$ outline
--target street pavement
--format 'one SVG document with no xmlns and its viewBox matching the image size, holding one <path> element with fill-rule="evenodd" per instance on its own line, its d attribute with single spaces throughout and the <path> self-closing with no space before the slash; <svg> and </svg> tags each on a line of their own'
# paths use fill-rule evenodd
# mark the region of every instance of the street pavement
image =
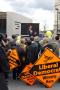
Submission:
<svg viewBox="0 0 60 90">
<path fill-rule="evenodd" d="M 9 90 L 49 90 L 47 89 L 52 90 L 60 90 L 60 82 L 58 82 L 51 88 L 47 88 L 39 82 L 38 81 L 35 85 L 29 86 L 25 83 L 23 81 L 15 80 L 9 80 L 8 83 Z"/>
</svg>

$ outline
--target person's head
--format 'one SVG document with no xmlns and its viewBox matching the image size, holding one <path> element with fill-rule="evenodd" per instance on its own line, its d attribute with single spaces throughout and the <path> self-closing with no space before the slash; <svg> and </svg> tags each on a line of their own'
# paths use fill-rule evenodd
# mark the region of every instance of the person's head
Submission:
<svg viewBox="0 0 60 90">
<path fill-rule="evenodd" d="M 44 39 L 43 37 L 42 44 L 43 46 L 49 43 L 49 39 L 45 37 Z"/>
<path fill-rule="evenodd" d="M 32 35 L 30 38 L 31 41 L 34 41 L 34 37 Z"/>
<path fill-rule="evenodd" d="M 31 40 L 27 40 L 26 45 L 29 46 L 31 45 Z"/>
<path fill-rule="evenodd" d="M 4 37 L 7 38 L 7 34 L 5 33 L 4 32 Z"/>
<path fill-rule="evenodd" d="M 5 32 L 3 35 L 3 39 L 6 43 L 7 39 L 7 34 Z"/>
<path fill-rule="evenodd" d="M 29 28 L 29 30 L 32 30 L 32 25 L 30 25 Z"/>
<path fill-rule="evenodd" d="M 15 39 L 16 37 L 16 35 L 14 33 L 12 36 L 12 39 Z"/>
<path fill-rule="evenodd" d="M 25 44 L 25 39 L 23 38 L 21 38 L 21 44 Z"/>
<path fill-rule="evenodd" d="M 1 35 L 0 33 L 0 43 L 2 41 L 3 37 L 2 33 Z"/>
<path fill-rule="evenodd" d="M 55 40 L 59 40 L 59 36 L 58 34 L 55 38 Z"/>
<path fill-rule="evenodd" d="M 28 27 L 32 29 L 32 25 L 31 25 Z"/>
<path fill-rule="evenodd" d="M 34 39 L 35 42 L 39 42 L 39 37 L 37 36 L 35 36 Z"/>
<path fill-rule="evenodd" d="M 34 37 L 37 36 L 37 32 L 34 32 Z"/>
</svg>

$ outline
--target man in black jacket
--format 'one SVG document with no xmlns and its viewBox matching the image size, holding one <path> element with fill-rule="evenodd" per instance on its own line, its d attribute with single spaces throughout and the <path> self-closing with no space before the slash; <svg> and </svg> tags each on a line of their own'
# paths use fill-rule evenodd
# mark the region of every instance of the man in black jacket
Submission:
<svg viewBox="0 0 60 90">
<path fill-rule="evenodd" d="M 28 46 L 26 50 L 27 56 L 27 58 L 28 62 L 32 63 L 33 65 L 38 58 L 38 44 L 34 41 L 34 37 L 33 36 L 29 39 L 31 40 L 31 45 Z"/>
<path fill-rule="evenodd" d="M 7 58 L 3 48 L 1 44 L 2 41 L 3 35 L 0 34 L 0 90 L 8 90 L 6 79 L 6 76 L 5 78 L 6 74 L 9 74 L 7 72 L 9 71 L 9 67 Z"/>
</svg>

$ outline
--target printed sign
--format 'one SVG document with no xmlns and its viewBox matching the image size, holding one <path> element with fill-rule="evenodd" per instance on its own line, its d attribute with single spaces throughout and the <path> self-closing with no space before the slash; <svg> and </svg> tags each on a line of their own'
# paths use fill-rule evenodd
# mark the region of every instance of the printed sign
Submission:
<svg viewBox="0 0 60 90">
<path fill-rule="evenodd" d="M 21 73 L 21 77 L 20 75 L 21 79 L 22 80 L 26 83 L 30 85 L 33 85 L 35 83 L 36 77 L 28 72 L 24 73 Z"/>
<path fill-rule="evenodd" d="M 47 48 L 46 49 L 39 59 L 39 60 L 36 61 L 36 62 L 30 71 L 31 74 L 35 76 L 36 76 L 37 79 L 46 86 L 48 87 L 52 87 L 53 84 L 59 79 L 60 73 L 60 60 L 52 51 Z"/>
<path fill-rule="evenodd" d="M 27 84 L 32 85 L 35 83 L 36 77 L 33 75 L 29 73 L 29 72 L 33 65 L 31 63 L 25 67 L 22 72 L 19 76 L 21 79 L 22 80 L 27 83 Z"/>
<path fill-rule="evenodd" d="M 8 57 L 9 60 L 10 70 L 12 70 L 17 67 L 18 67 L 18 65 L 17 61 L 19 61 L 19 59 L 18 54 L 16 49 L 12 49 L 11 52 Z"/>
<path fill-rule="evenodd" d="M 28 66 L 27 64 L 26 66 L 23 70 L 22 72 L 30 72 L 28 71 L 32 68 L 33 64 L 31 62 Z"/>
<path fill-rule="evenodd" d="M 59 49 L 59 59 L 60 57 L 60 47 Z"/>
</svg>

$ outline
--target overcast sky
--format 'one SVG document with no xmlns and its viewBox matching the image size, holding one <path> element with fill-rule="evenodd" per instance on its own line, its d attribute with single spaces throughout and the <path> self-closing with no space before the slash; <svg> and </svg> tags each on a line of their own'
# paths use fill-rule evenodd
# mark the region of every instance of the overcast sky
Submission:
<svg viewBox="0 0 60 90">
<path fill-rule="evenodd" d="M 41 28 L 43 28 L 43 27 L 46 23 L 46 27 L 49 29 L 53 29 L 54 21 L 54 11 L 53 13 L 54 5 L 54 0 L 1 0 L 0 3 L 0 11 L 12 11 L 23 14 L 24 15 L 33 19 L 33 22 L 41 23 Z"/>
</svg>

